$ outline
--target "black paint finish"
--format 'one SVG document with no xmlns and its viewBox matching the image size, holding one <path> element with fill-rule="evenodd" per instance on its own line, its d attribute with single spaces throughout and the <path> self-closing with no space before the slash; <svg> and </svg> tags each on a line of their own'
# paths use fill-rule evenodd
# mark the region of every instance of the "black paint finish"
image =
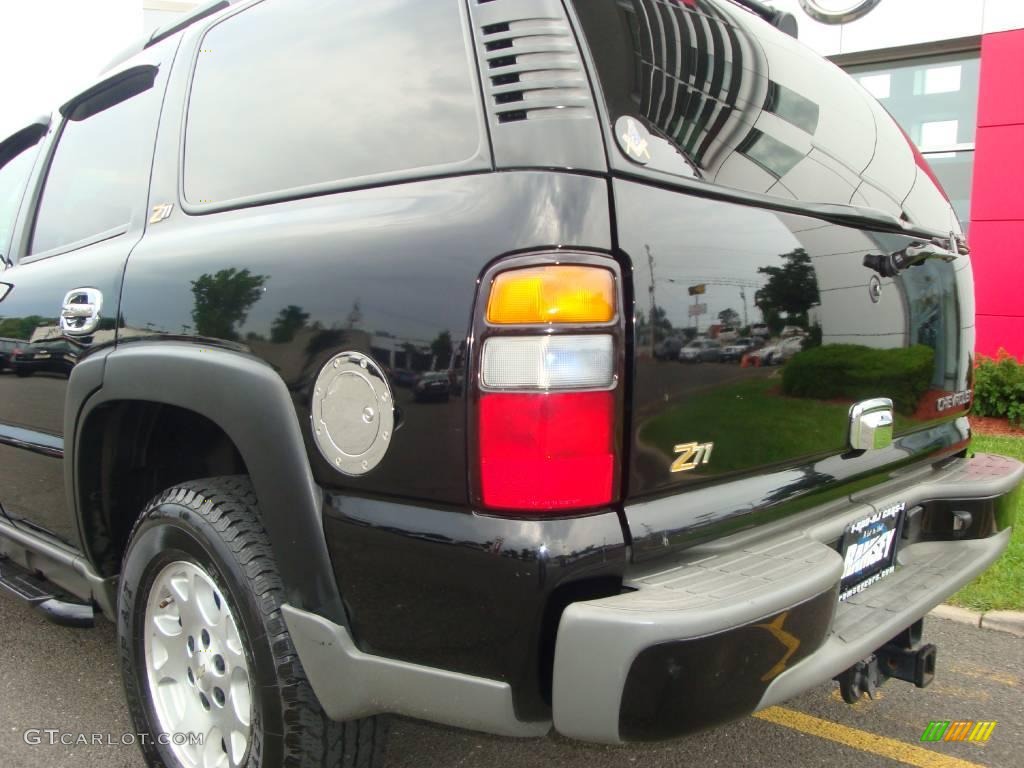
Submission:
<svg viewBox="0 0 1024 768">
<path fill-rule="evenodd" d="M 626 564 L 626 551 L 618 516 L 612 510 L 578 518 L 546 520 L 510 520 L 437 507 L 414 506 L 329 492 L 324 515 L 325 532 L 336 575 L 360 647 L 366 652 L 511 683 L 518 716 L 525 721 L 550 718 L 550 674 L 556 629 L 561 610 L 568 602 L 617 594 Z"/>
</svg>

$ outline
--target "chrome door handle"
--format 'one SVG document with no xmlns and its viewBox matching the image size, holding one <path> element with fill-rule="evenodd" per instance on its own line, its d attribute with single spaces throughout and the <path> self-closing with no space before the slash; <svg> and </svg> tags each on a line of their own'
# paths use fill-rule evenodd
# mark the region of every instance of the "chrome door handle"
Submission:
<svg viewBox="0 0 1024 768">
<path fill-rule="evenodd" d="M 80 288 L 69 292 L 65 297 L 61 310 L 59 324 L 61 330 L 65 335 L 74 336 L 90 335 L 96 331 L 101 321 L 102 295 L 99 290 L 92 288 Z"/>
</svg>

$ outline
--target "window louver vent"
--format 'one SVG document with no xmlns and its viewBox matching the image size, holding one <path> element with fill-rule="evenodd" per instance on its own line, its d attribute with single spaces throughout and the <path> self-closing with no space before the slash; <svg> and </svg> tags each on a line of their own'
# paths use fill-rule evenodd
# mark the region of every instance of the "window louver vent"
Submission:
<svg viewBox="0 0 1024 768">
<path fill-rule="evenodd" d="M 485 89 L 498 123 L 549 118 L 594 118 L 591 95 L 575 40 L 567 21 L 557 3 L 537 2 L 523 3 L 516 0 L 477 0 L 479 4 L 488 4 L 488 22 L 479 26 L 479 41 Z M 551 11 L 523 17 L 524 5 L 529 5 L 532 11 L 546 11 L 545 6 L 551 6 Z"/>
</svg>

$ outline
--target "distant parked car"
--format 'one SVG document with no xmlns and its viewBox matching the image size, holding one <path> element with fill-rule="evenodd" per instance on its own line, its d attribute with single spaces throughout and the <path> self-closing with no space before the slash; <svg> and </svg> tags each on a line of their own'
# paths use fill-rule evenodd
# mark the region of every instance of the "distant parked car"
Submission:
<svg viewBox="0 0 1024 768">
<path fill-rule="evenodd" d="M 417 372 L 406 369 L 394 369 L 391 373 L 391 378 L 394 385 L 398 387 L 413 387 L 417 381 Z"/>
<path fill-rule="evenodd" d="M 67 341 L 60 339 L 56 340 L 20 345 L 12 352 L 9 362 L 10 367 L 18 377 L 27 377 L 37 372 L 45 372 L 54 373 L 64 376 L 69 376 L 77 358 L 77 354 Z"/>
<path fill-rule="evenodd" d="M 739 361 L 744 355 L 753 350 L 758 346 L 758 342 L 754 338 L 745 337 L 737 339 L 725 347 L 721 351 L 720 359 L 722 362 Z"/>
<path fill-rule="evenodd" d="M 771 359 L 771 365 L 781 365 L 803 350 L 806 336 L 793 336 L 784 339 L 779 343 Z"/>
<path fill-rule="evenodd" d="M 721 346 L 718 341 L 703 339 L 699 339 L 691 342 L 681 349 L 679 355 L 679 361 L 684 362 L 694 363 L 703 362 L 718 362 L 721 358 Z"/>
<path fill-rule="evenodd" d="M 750 326 L 750 330 L 751 336 L 763 338 L 768 338 L 771 334 L 769 327 L 763 323 L 758 323 Z"/>
<path fill-rule="evenodd" d="M 803 349 L 804 336 L 793 336 L 788 338 L 780 339 L 749 355 L 755 365 L 781 365 Z"/>
<path fill-rule="evenodd" d="M 685 343 L 685 338 L 678 336 L 674 336 L 665 339 L 655 345 L 654 350 L 654 358 L 661 360 L 674 360 L 678 359 L 679 353 Z"/>
<path fill-rule="evenodd" d="M 450 383 L 447 371 L 426 373 L 421 376 L 414 387 L 414 397 L 417 402 L 448 400 L 450 395 Z"/>
<path fill-rule="evenodd" d="M 11 369 L 10 358 L 14 350 L 18 348 L 19 342 L 14 339 L 0 338 L 0 372 Z"/>
</svg>

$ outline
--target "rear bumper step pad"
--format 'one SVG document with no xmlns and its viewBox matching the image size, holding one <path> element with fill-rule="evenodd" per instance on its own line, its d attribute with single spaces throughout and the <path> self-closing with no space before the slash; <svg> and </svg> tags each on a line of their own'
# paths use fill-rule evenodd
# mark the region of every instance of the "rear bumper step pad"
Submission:
<svg viewBox="0 0 1024 768">
<path fill-rule="evenodd" d="M 553 723 L 561 734 L 587 741 L 614 743 L 633 739 L 669 737 L 731 719 L 784 700 L 839 673 L 879 648 L 989 566 L 1005 548 L 1011 535 L 1008 528 L 985 538 L 904 544 L 898 551 L 896 572 L 841 604 L 836 601 L 844 561 L 833 544 L 849 524 L 894 501 L 887 498 L 851 504 L 847 513 L 779 534 L 737 534 L 732 550 L 727 539 L 691 550 L 674 566 L 629 578 L 624 585 L 633 591 L 600 600 L 572 603 L 562 615 L 557 638 L 553 687 Z M 1015 491 L 1024 476 L 1024 464 L 1002 457 L 981 456 L 954 461 L 941 469 L 913 474 L 896 495 L 909 507 L 935 500 L 976 500 L 1000 497 Z M 730 692 L 718 700 L 717 688 Z"/>
</svg>

